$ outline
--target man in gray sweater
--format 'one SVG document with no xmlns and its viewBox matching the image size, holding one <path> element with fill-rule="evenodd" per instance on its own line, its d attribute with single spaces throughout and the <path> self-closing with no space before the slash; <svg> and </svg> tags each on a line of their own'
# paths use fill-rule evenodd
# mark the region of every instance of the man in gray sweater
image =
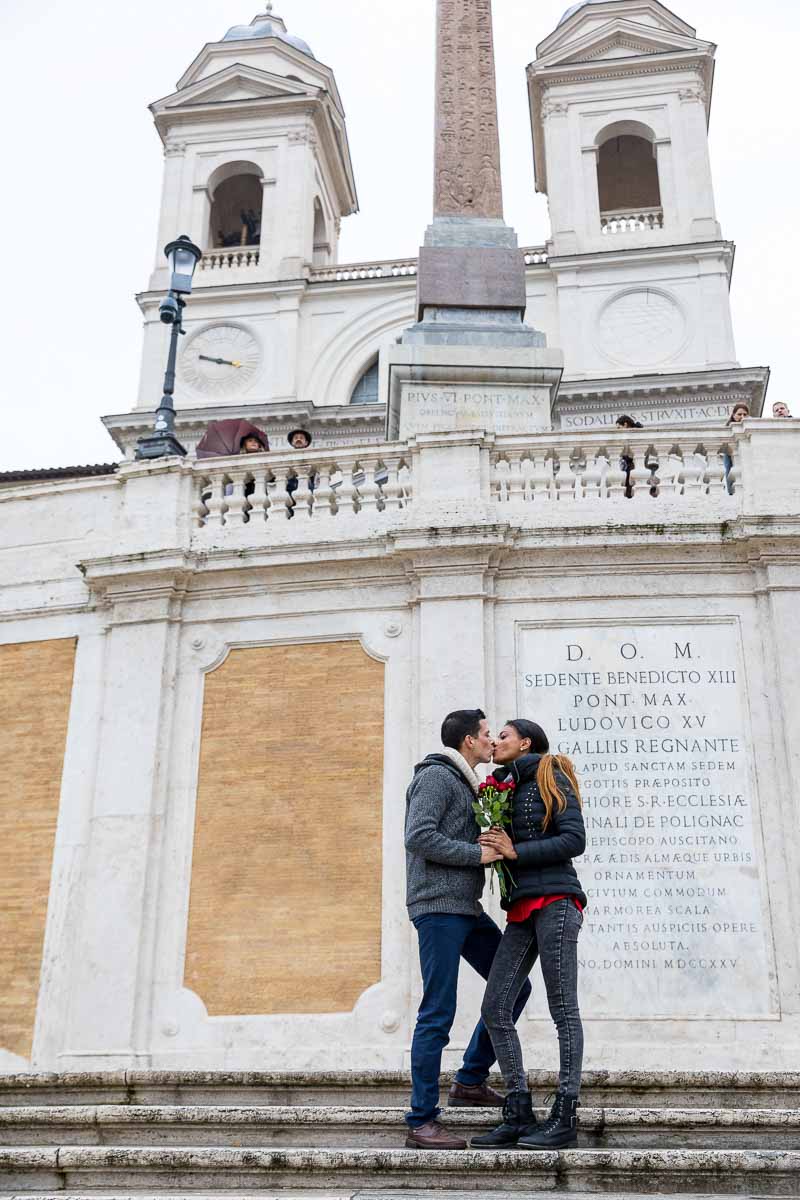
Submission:
<svg viewBox="0 0 800 1200">
<path fill-rule="evenodd" d="M 465 1149 L 466 1141 L 449 1133 L 438 1120 L 441 1060 L 456 1013 L 459 964 L 462 957 L 486 980 L 502 934 L 480 905 L 486 866 L 500 857 L 478 843 L 479 830 L 472 808 L 480 783 L 474 767 L 491 762 L 494 747 L 485 713 L 477 709 L 452 712 L 444 720 L 441 733 L 443 752 L 427 756 L 417 767 L 407 792 L 405 834 L 408 913 L 418 933 L 423 993 L 411 1050 L 412 1093 L 411 1107 L 405 1118 L 409 1128 L 406 1146 L 421 1149 Z M 451 1106 L 502 1106 L 503 1098 L 485 1083 L 496 1056 L 483 1021 L 478 1022 L 448 1098 Z M 517 1019 L 531 993 L 527 980 L 513 1013 Z"/>
</svg>

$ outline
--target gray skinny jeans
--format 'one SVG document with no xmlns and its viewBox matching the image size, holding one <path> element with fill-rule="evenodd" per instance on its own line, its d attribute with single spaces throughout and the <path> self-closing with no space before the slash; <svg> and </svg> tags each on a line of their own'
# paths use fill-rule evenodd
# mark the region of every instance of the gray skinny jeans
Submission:
<svg viewBox="0 0 800 1200">
<path fill-rule="evenodd" d="M 551 1015 L 557 1027 L 560 1055 L 559 1090 L 573 1096 L 579 1095 L 583 1057 L 583 1031 L 577 997 L 577 945 L 584 918 L 572 900 L 560 900 L 534 912 L 524 923 L 508 923 L 493 962 L 482 1007 L 482 1017 L 491 1037 L 499 1065 L 508 1091 L 529 1091 L 519 1037 L 514 1024 L 512 1013 L 516 1000 L 535 963 L 539 957 Z"/>
</svg>

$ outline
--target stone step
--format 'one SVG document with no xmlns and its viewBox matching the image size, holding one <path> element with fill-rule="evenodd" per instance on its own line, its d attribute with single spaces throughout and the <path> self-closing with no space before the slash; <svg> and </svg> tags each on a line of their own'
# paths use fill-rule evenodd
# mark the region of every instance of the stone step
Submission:
<svg viewBox="0 0 800 1200">
<path fill-rule="evenodd" d="M 54 1107 L 7 1107 L 0 1109 L 0 1146 L 255 1147 L 259 1148 L 394 1149 L 402 1147 L 406 1135 L 402 1108 L 191 1106 L 70 1106 Z M 637 1149 L 800 1150 L 800 1109 L 606 1109 L 581 1107 L 579 1146 L 595 1149 Z M 445 1124 L 467 1137 L 498 1125 L 500 1113 L 495 1109 L 455 1109 L 448 1112 Z"/>
<path fill-rule="evenodd" d="M 572 1150 L 561 1152 L 419 1152 L 410 1150 L 186 1148 L 81 1147 L 0 1149 L 0 1193 L 110 1191 L 116 1196 L 164 1191 L 186 1193 L 209 1190 L 221 1196 L 237 1191 L 299 1189 L 332 1191 L 409 1189 L 467 1190 L 477 1194 L 500 1189 L 507 1193 L 542 1191 L 581 1192 L 626 1195 L 637 1192 L 719 1195 L 800 1196 L 800 1151 L 696 1150 Z"/>
<path fill-rule="evenodd" d="M 346 1105 L 395 1107 L 407 1104 L 411 1080 L 407 1072 L 206 1072 L 125 1070 L 105 1073 L 0 1075 L 0 1106 L 93 1104 L 270 1105 Z M 584 1074 L 582 1098 L 587 1107 L 708 1108 L 800 1108 L 800 1073 L 772 1072 L 746 1073 L 704 1072 L 613 1072 L 591 1071 Z M 529 1076 L 532 1091 L 539 1098 L 554 1090 L 556 1079 L 552 1072 L 530 1071 Z M 450 1077 L 442 1077 L 443 1100 L 450 1085 Z M 494 1087 L 503 1088 L 499 1079 L 492 1080 Z"/>
</svg>

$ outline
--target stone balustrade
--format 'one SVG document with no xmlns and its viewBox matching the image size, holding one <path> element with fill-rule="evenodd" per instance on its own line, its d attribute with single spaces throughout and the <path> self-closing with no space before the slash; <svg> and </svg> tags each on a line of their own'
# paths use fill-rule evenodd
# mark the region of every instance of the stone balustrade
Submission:
<svg viewBox="0 0 800 1200">
<path fill-rule="evenodd" d="M 312 283 L 345 282 L 374 279 L 396 278 L 417 275 L 417 258 L 412 259 L 390 260 L 338 265 L 314 269 L 309 277 Z"/>
<path fill-rule="evenodd" d="M 613 501 L 622 498 L 653 501 L 715 497 L 734 500 L 742 471 L 737 443 L 726 431 L 614 430 L 579 434 L 565 433 L 542 435 L 535 438 L 499 438 L 491 455 L 491 495 L 498 503 Z"/>
<path fill-rule="evenodd" d="M 198 461 L 193 467 L 195 495 L 193 507 L 196 527 L 211 532 L 224 528 L 282 523 L 295 518 L 315 518 L 318 523 L 328 518 L 394 512 L 407 508 L 412 499 L 412 481 L 409 458 L 403 445 L 391 445 L 331 451 L 325 449 L 277 456 L 273 454 Z"/>
<path fill-rule="evenodd" d="M 416 277 L 418 264 L 415 257 L 335 265 L 312 269 L 309 277 L 310 283 L 344 283 L 371 280 L 411 278 Z M 205 251 L 197 269 L 202 272 L 213 272 L 217 275 L 243 269 L 258 267 L 260 262 L 260 248 L 255 246 L 210 249 Z M 522 251 L 526 266 L 547 264 L 548 258 L 545 247 L 526 247 Z"/>
<path fill-rule="evenodd" d="M 527 436 L 485 434 L 478 430 L 418 435 L 408 441 L 202 460 L 181 465 L 191 483 L 191 522 L 200 545 L 239 530 L 245 541 L 256 543 L 330 540 L 321 534 L 321 523 L 331 518 L 347 519 L 348 537 L 371 536 L 383 529 L 469 522 L 476 509 L 527 529 L 582 525 L 587 529 L 614 528 L 614 537 L 624 537 L 627 524 L 638 528 L 766 518 L 800 519 L 800 492 L 795 485 L 796 441 L 800 444 L 800 421 L 753 420 L 733 431 L 717 425 L 644 429 L 562 430 Z"/>
<path fill-rule="evenodd" d="M 649 232 L 662 229 L 664 224 L 664 218 L 663 209 L 659 207 L 647 208 L 613 210 L 601 213 L 601 230 L 604 235 L 630 233 Z"/>
<path fill-rule="evenodd" d="M 260 260 L 260 249 L 256 246 L 219 248 L 205 251 L 199 263 L 199 271 L 204 272 L 212 271 L 217 273 L 229 270 L 238 270 L 243 268 L 258 267 Z"/>
</svg>

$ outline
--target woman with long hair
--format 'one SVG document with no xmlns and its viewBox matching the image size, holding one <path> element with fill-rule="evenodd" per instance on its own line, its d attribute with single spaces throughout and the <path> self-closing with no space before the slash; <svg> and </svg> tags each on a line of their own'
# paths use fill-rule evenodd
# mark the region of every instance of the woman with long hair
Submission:
<svg viewBox="0 0 800 1200">
<path fill-rule="evenodd" d="M 587 900 L 571 860 L 584 852 L 586 840 L 579 786 L 572 762 L 564 756 L 550 754 L 548 738 L 538 723 L 516 718 L 505 725 L 496 739 L 493 776 L 513 783 L 511 837 L 504 829 L 494 828 L 481 835 L 481 843 L 502 853 L 510 886 L 508 898 L 501 901 L 509 919 L 489 975 L 482 1011 L 507 1088 L 502 1124 L 491 1132 L 471 1139 L 473 1148 L 494 1148 L 514 1145 L 529 1149 L 554 1149 L 575 1144 L 583 1052 L 583 1032 L 577 997 L 577 944 Z M 560 1062 L 558 1090 L 549 1117 L 540 1125 L 535 1120 L 520 1043 L 513 1019 L 514 1005 L 538 957 L 540 962 L 550 1011 L 558 1033 Z"/>
</svg>

